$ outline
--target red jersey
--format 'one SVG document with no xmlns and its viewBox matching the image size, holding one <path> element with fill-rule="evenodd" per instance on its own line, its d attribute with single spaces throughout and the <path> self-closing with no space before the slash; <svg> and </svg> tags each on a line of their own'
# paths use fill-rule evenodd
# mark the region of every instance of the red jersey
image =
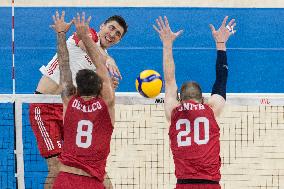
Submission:
<svg viewBox="0 0 284 189">
<path fill-rule="evenodd" d="M 64 138 L 63 149 L 59 159 L 63 164 L 81 169 L 83 170 L 92 176 L 97 177 L 100 181 L 104 180 L 106 161 L 110 151 L 110 146 L 111 136 L 113 131 L 113 127 L 109 113 L 108 108 L 102 98 L 94 98 L 86 101 L 80 97 L 76 96 L 70 100 L 68 105 L 66 109 L 64 121 Z"/>
<path fill-rule="evenodd" d="M 220 143 L 219 136 L 220 138 L 219 127 L 215 119 L 213 111 L 208 105 L 198 103 L 190 100 L 180 103 L 182 104 L 173 109 L 171 116 L 171 123 L 169 131 L 170 143 L 171 148 L 175 165 L 175 174 L 178 179 L 202 179 L 219 181 L 221 177 L 220 172 L 221 161 L 219 156 L 220 150 Z"/>
</svg>

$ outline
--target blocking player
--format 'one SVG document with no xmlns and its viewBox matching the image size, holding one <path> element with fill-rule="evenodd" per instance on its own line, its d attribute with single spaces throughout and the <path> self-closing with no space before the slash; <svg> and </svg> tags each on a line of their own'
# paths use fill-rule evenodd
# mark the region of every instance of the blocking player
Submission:
<svg viewBox="0 0 284 189">
<path fill-rule="evenodd" d="M 89 29 L 88 25 L 90 21 L 90 16 L 85 24 L 85 14 L 83 13 L 82 17 L 78 14 L 76 19 L 74 19 L 78 38 L 82 40 L 87 52 L 94 63 L 96 67 L 96 72 L 92 70 L 88 69 L 79 70 L 75 77 L 77 88 L 76 90 L 72 80 L 72 75 L 69 63 L 70 60 L 65 37 L 66 25 L 64 21 L 64 11 L 61 18 L 57 12 L 54 18 L 54 25 L 53 27 L 57 34 L 57 48 L 60 73 L 60 85 L 62 89 L 61 95 L 63 103 L 64 117 L 64 144 L 59 159 L 62 164 L 58 175 L 55 180 L 53 187 L 55 189 L 79 189 L 92 188 L 101 189 L 105 188 L 103 183 L 105 174 L 105 170 L 107 157 L 110 151 L 110 142 L 114 124 L 114 109 L 115 99 L 114 90 L 109 73 L 105 64 L 107 58 L 99 51 L 99 47 L 88 37 Z"/>
<path fill-rule="evenodd" d="M 180 90 L 180 101 L 177 100 L 177 86 L 175 76 L 175 67 L 172 49 L 174 41 L 183 31 L 172 32 L 168 22 L 167 17 L 156 19 L 157 25 L 152 27 L 158 32 L 163 45 L 163 65 L 165 84 L 165 112 L 167 120 L 170 122 L 169 134 L 171 150 L 172 150 L 175 167 L 175 173 L 177 180 L 176 189 L 220 189 L 219 181 L 221 177 L 220 172 L 221 160 L 219 155 L 220 151 L 220 138 L 219 127 L 214 117 L 219 116 L 225 104 L 226 96 L 226 86 L 228 73 L 228 69 L 226 51 L 226 43 L 230 36 L 235 33 L 234 27 L 236 24 L 233 18 L 226 27 L 227 15 L 223 21 L 221 27 L 216 31 L 211 23 L 210 26 L 216 45 L 217 52 L 216 69 L 216 79 L 208 103 L 204 103 L 201 88 L 198 83 L 191 81 L 184 82 Z"/>
<path fill-rule="evenodd" d="M 63 110 L 62 104 L 30 104 L 30 121 L 32 128 L 37 140 L 39 150 L 42 156 L 47 159 L 48 169 L 48 175 L 45 182 L 45 188 L 50 188 L 58 172 L 58 162 L 57 157 L 61 152 L 63 136 L 63 130 L 62 128 L 63 120 L 62 116 Z M 89 28 L 89 36 L 97 45 L 100 51 L 106 58 L 106 64 L 110 73 L 121 78 L 120 73 L 114 61 L 107 53 L 106 49 L 116 44 L 120 41 L 127 31 L 128 26 L 122 17 L 115 15 L 108 18 L 100 27 L 100 31 L 97 33 L 91 28 Z M 73 79 L 73 83 L 76 87 L 75 77 L 78 71 L 82 69 L 87 69 L 96 70 L 95 59 L 91 59 L 86 52 L 84 45 L 75 32 L 67 41 L 67 46 L 69 53 L 69 57 L 70 67 Z M 39 82 L 35 94 L 60 94 L 62 89 L 59 82 L 60 73 L 58 63 L 58 55 L 56 54 L 47 66 L 42 66 L 40 69 L 43 75 Z M 118 80 L 112 77 L 115 88 L 118 84 Z M 72 23 L 68 23 L 65 30 L 67 31 Z"/>
</svg>

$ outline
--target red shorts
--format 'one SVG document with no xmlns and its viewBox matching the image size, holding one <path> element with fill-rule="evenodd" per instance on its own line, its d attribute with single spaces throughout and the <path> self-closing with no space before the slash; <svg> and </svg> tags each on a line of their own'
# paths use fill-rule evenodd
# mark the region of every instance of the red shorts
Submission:
<svg viewBox="0 0 284 189">
<path fill-rule="evenodd" d="M 86 188 L 95 189 L 105 189 L 105 188 L 102 182 L 100 182 L 97 178 L 93 177 L 84 176 L 78 175 L 73 174 L 64 172 L 59 172 L 53 184 L 53 189 L 88 189 Z"/>
<path fill-rule="evenodd" d="M 176 184 L 176 188 L 174 189 L 221 189 L 221 186 L 218 184 Z"/>
<path fill-rule="evenodd" d="M 41 104 L 30 104 L 29 113 L 30 121 L 34 134 L 36 138 L 39 150 L 42 156 L 46 158 L 57 155 L 61 153 L 62 142 L 63 138 L 63 104 L 47 104 L 43 103 Z"/>
</svg>

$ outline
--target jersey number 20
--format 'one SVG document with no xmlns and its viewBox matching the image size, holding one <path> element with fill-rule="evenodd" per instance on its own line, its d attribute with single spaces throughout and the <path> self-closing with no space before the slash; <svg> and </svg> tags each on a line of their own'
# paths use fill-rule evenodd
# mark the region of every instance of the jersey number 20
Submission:
<svg viewBox="0 0 284 189">
<path fill-rule="evenodd" d="M 91 121 L 87 120 L 82 120 L 78 122 L 76 138 L 76 145 L 79 147 L 84 148 L 88 148 L 91 144 L 92 140 L 92 136 L 93 124 Z M 83 126 L 87 126 L 87 130 L 83 130 Z M 86 140 L 82 141 L 82 137 L 86 138 Z"/>
<path fill-rule="evenodd" d="M 209 139 L 209 120 L 205 117 L 197 117 L 194 121 L 193 125 L 194 127 L 194 142 L 199 145 L 206 144 L 208 143 Z M 180 131 L 177 136 L 177 139 L 178 147 L 183 146 L 191 146 L 192 139 L 188 135 L 191 131 L 191 126 L 192 126 L 189 120 L 187 119 L 179 119 L 176 124 L 176 130 L 180 130 L 181 126 L 182 125 L 184 124 L 186 129 L 184 131 Z M 204 139 L 200 139 L 200 123 L 203 123 L 204 125 Z M 185 137 L 185 139 L 186 140 L 182 140 L 182 137 Z M 186 137 L 184 136 L 188 136 Z"/>
</svg>

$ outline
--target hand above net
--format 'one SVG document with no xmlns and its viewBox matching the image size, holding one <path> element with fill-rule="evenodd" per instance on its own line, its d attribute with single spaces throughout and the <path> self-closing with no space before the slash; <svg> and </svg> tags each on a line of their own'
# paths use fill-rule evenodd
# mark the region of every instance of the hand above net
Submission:
<svg viewBox="0 0 284 189">
<path fill-rule="evenodd" d="M 225 44 L 231 35 L 232 35 L 237 31 L 233 29 L 236 26 L 235 19 L 231 19 L 227 26 L 226 23 L 228 19 L 228 16 L 226 16 L 223 21 L 222 24 L 218 30 L 216 31 L 214 26 L 211 24 L 209 25 L 212 32 L 212 35 L 216 43 L 223 43 Z"/>
<path fill-rule="evenodd" d="M 53 28 L 56 33 L 59 33 L 64 32 L 64 33 L 68 32 L 73 22 L 73 19 L 71 22 L 67 23 L 66 23 L 64 19 L 65 15 L 65 11 L 62 11 L 61 18 L 58 11 L 56 11 L 56 14 L 52 16 L 54 24 L 49 26 L 52 28 Z"/>
<path fill-rule="evenodd" d="M 90 33 L 89 32 L 89 25 L 91 18 L 91 17 L 90 15 L 86 21 L 85 20 L 85 12 L 82 12 L 82 18 L 79 13 L 77 13 L 77 17 L 75 18 L 74 16 L 73 20 L 76 28 L 76 32 L 79 39 L 82 39 L 83 36 L 88 35 L 88 37 Z"/>
<path fill-rule="evenodd" d="M 159 33 L 160 38 L 164 45 L 165 44 L 172 44 L 174 40 L 182 34 L 183 30 L 179 30 L 178 32 L 172 32 L 172 31 L 169 24 L 168 20 L 166 16 L 164 16 L 164 21 L 160 15 L 158 20 L 157 18 L 156 20 L 156 24 L 157 22 L 158 27 L 154 25 L 153 24 L 153 28 Z"/>
</svg>

